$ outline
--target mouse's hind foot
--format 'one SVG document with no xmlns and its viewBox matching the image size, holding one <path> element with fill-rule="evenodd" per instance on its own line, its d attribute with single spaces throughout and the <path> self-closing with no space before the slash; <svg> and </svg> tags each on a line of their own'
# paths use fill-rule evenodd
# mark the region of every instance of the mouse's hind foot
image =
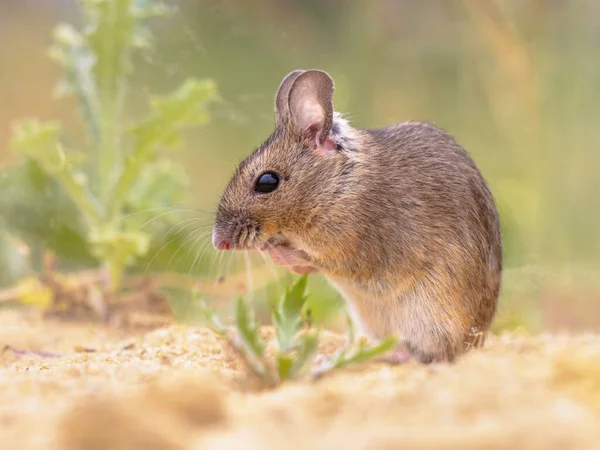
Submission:
<svg viewBox="0 0 600 450">
<path fill-rule="evenodd" d="M 409 363 L 415 359 L 413 355 L 402 345 L 398 345 L 397 347 L 391 350 L 383 356 L 377 359 L 380 362 L 390 365 L 399 365 Z"/>
</svg>

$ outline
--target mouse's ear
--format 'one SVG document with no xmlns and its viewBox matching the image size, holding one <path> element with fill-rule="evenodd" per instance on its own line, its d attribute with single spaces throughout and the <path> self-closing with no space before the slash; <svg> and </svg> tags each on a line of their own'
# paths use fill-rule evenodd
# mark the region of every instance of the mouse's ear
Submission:
<svg viewBox="0 0 600 450">
<path fill-rule="evenodd" d="M 316 149 L 327 152 L 337 150 L 337 145 L 330 136 L 333 120 L 333 103 L 334 83 L 332 79 L 326 72 L 317 70 L 308 70 L 298 75 L 291 85 L 289 96 L 289 110 L 295 127 L 298 133 L 308 136 Z"/>
<path fill-rule="evenodd" d="M 296 70 L 289 73 L 282 81 L 278 89 L 275 102 L 276 124 L 277 127 L 281 126 L 289 122 L 291 117 L 289 106 L 289 96 L 291 87 L 294 82 L 305 70 Z"/>
</svg>

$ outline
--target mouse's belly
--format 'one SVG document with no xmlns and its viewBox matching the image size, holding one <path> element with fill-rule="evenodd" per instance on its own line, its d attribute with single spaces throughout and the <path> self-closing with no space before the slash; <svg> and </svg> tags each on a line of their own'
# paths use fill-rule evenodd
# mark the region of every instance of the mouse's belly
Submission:
<svg viewBox="0 0 600 450">
<path fill-rule="evenodd" d="M 384 336 L 403 332 L 403 324 L 406 319 L 406 311 L 402 302 L 403 292 L 394 291 L 382 292 L 368 292 L 358 286 L 355 282 L 334 277 L 327 277 L 329 282 L 335 287 L 345 300 L 353 320 L 363 333 L 374 338 L 380 338 Z"/>
</svg>

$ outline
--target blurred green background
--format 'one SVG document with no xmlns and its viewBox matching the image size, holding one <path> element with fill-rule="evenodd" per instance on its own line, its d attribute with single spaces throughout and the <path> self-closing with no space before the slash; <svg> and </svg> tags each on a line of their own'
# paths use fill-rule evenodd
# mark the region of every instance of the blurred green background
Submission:
<svg viewBox="0 0 600 450">
<path fill-rule="evenodd" d="M 143 112 L 146 92 L 167 93 L 188 76 L 213 79 L 223 100 L 211 108 L 211 122 L 186 134 L 184 145 L 170 157 L 184 165 L 189 181 L 188 196 L 172 209 L 190 209 L 186 217 L 200 217 L 208 227 L 219 196 L 236 164 L 269 134 L 273 126 L 273 97 L 282 77 L 296 68 L 319 68 L 330 72 L 336 83 L 335 107 L 359 127 L 376 127 L 406 120 L 429 120 L 446 129 L 471 153 L 490 185 L 501 211 L 506 267 L 496 329 L 561 330 L 600 329 L 600 182 L 597 173 L 600 163 L 600 5 L 596 0 L 557 1 L 553 0 L 433 0 L 426 2 L 403 0 L 180 0 L 173 16 L 151 22 L 157 45 L 153 52 L 137 58 L 128 114 Z M 0 182 L 16 161 L 9 146 L 11 122 L 25 118 L 58 119 L 69 127 L 69 139 L 76 141 L 84 131 L 73 98 L 56 99 L 53 92 L 61 71 L 47 56 L 52 30 L 59 22 L 80 22 L 80 12 L 76 0 L 0 0 Z M 30 270 L 15 244 L 13 228 L 23 227 L 33 236 L 43 236 L 33 251 L 39 251 L 51 240 L 61 240 L 68 256 L 62 264 L 70 270 L 95 264 L 87 255 L 78 253 L 78 240 L 70 228 L 53 224 L 60 219 L 62 198 L 57 190 L 46 190 L 43 198 L 32 198 L 12 181 L 4 183 L 0 198 L 0 210 L 7 232 L 0 233 L 0 282 L 8 287 Z M 155 232 L 175 236 L 165 250 L 158 243 L 140 265 L 144 271 L 178 271 L 213 280 L 225 274 L 242 273 L 258 302 L 277 294 L 284 282 L 271 283 L 276 273 L 259 258 L 251 257 L 249 270 L 242 255 L 233 261 L 210 250 L 208 234 L 199 241 L 181 226 Z M 310 281 L 311 300 L 317 319 L 335 324 L 335 306 L 341 299 L 317 276 Z M 20 209 L 4 207 L 8 196 L 22 198 Z M 193 314 L 178 302 L 180 315 Z"/>
</svg>

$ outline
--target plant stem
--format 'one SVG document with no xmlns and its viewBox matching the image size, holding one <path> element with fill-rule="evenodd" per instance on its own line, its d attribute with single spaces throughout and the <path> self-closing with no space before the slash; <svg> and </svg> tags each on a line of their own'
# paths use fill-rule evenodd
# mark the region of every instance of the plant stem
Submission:
<svg viewBox="0 0 600 450">
<path fill-rule="evenodd" d="M 114 217 L 118 214 L 121 209 L 129 191 L 135 182 L 140 172 L 140 168 L 147 163 L 152 154 L 152 146 L 144 143 L 134 150 L 134 155 L 127 160 L 119 177 L 115 182 L 115 186 L 110 199 L 107 203 L 108 213 Z"/>
<path fill-rule="evenodd" d="M 102 95 L 102 108 L 101 137 L 99 149 L 99 168 L 100 196 L 102 200 L 102 204 L 107 205 L 109 201 L 114 180 L 114 173 L 119 171 L 120 165 L 117 157 L 120 153 L 119 142 L 120 144 L 119 133 L 117 127 L 118 111 L 119 109 L 116 102 L 109 94 Z M 110 221 L 110 217 L 105 218 Z"/>
<path fill-rule="evenodd" d="M 109 257 L 103 262 L 109 275 L 109 288 L 110 292 L 116 292 L 120 289 L 122 280 L 122 274 L 123 266 L 120 261 L 118 257 Z"/>
</svg>

